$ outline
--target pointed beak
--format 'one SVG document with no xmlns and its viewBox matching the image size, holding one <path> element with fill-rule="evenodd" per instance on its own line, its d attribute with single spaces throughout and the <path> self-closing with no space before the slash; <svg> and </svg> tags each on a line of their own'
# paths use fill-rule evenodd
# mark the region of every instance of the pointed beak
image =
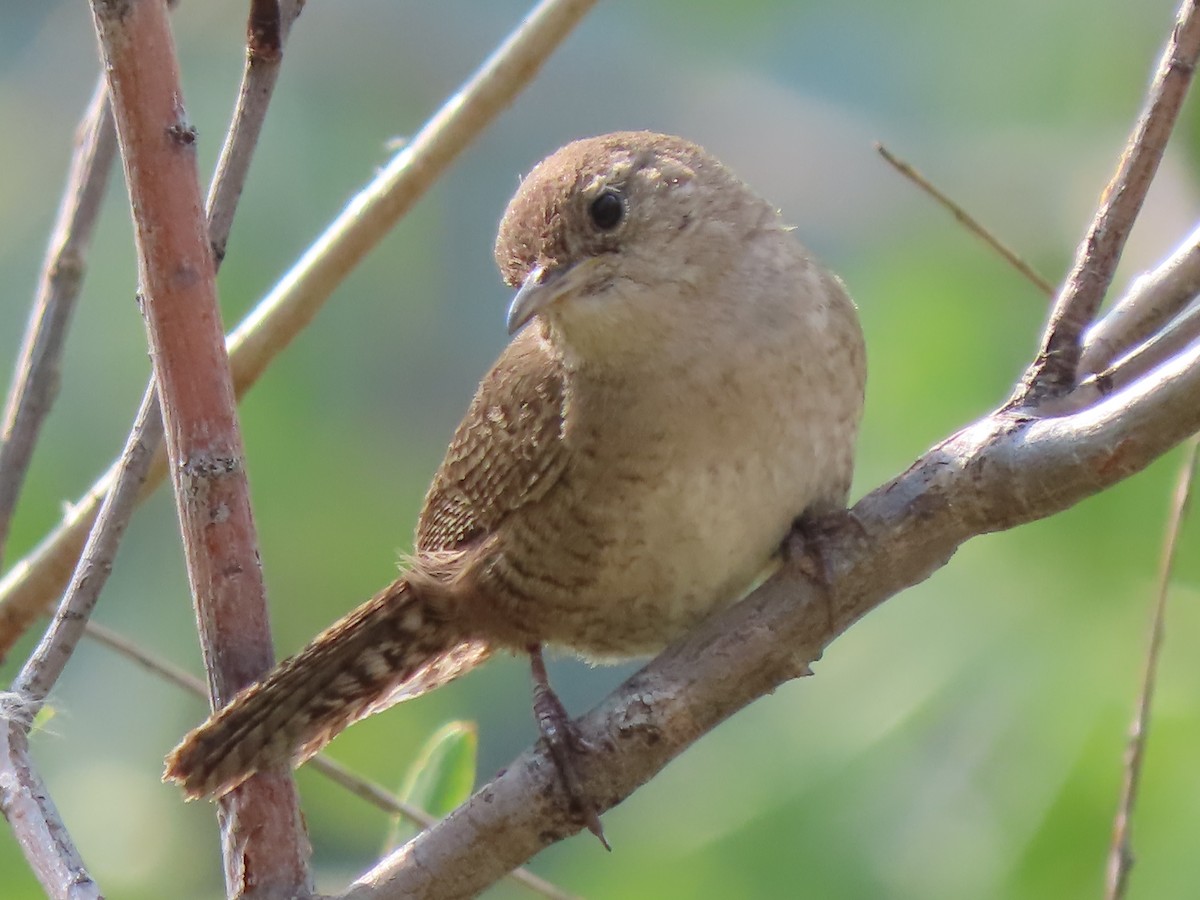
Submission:
<svg viewBox="0 0 1200 900">
<path fill-rule="evenodd" d="M 556 268 L 537 266 L 531 270 L 511 302 L 507 315 L 507 330 L 510 335 L 514 334 L 535 316 L 544 311 L 568 294 L 578 289 L 591 274 L 593 258 L 566 267 Z"/>
<path fill-rule="evenodd" d="M 537 266 L 531 270 L 514 297 L 507 312 L 507 330 L 509 335 L 513 335 L 525 325 L 529 320 L 556 300 L 562 292 L 556 289 L 563 280 L 561 270 L 552 270 L 542 266 Z"/>
</svg>

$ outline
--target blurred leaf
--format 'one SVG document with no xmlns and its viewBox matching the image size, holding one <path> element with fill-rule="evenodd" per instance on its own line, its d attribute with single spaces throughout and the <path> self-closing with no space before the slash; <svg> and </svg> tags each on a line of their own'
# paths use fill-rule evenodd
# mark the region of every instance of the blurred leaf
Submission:
<svg viewBox="0 0 1200 900">
<path fill-rule="evenodd" d="M 439 728 L 424 745 L 408 772 L 399 793 L 400 798 L 438 818 L 443 817 L 468 798 L 473 788 L 477 766 L 478 737 L 476 724 L 472 722 L 453 721 Z M 418 829 L 411 823 L 394 815 L 384 847 L 385 855 L 416 834 Z"/>
<path fill-rule="evenodd" d="M 56 710 L 51 704 L 44 704 L 35 716 L 31 728 L 31 733 L 35 734 L 44 730 L 49 722 L 56 716 Z"/>
</svg>

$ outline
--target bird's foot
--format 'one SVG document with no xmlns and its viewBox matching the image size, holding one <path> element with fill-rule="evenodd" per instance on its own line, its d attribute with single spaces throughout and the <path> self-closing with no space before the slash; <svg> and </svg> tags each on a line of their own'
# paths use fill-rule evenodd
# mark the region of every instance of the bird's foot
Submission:
<svg viewBox="0 0 1200 900">
<path fill-rule="evenodd" d="M 806 511 L 794 520 L 792 529 L 782 544 L 781 553 L 785 565 L 796 565 L 800 572 L 823 588 L 829 589 L 837 579 L 832 550 L 834 544 L 848 537 L 852 540 L 862 540 L 867 536 L 864 526 L 850 509 L 816 512 Z"/>
<path fill-rule="evenodd" d="M 533 678 L 533 708 L 541 736 L 545 741 L 570 801 L 572 810 L 581 817 L 586 828 L 597 837 L 606 849 L 612 851 L 603 831 L 596 805 L 585 793 L 576 769 L 575 760 L 591 749 L 575 727 L 558 697 L 550 686 L 540 645 L 534 645 L 529 648 Z"/>
<path fill-rule="evenodd" d="M 830 511 L 806 511 L 794 520 L 792 529 L 781 546 L 780 553 L 784 566 L 792 567 L 818 589 L 812 599 L 823 605 L 828 634 L 832 636 L 836 631 L 837 613 L 833 590 L 837 576 L 835 549 L 840 543 L 844 549 L 847 538 L 851 541 L 863 540 L 868 536 L 862 523 L 850 510 L 837 509 Z M 796 658 L 796 675 L 811 676 L 813 663 L 820 659 L 822 649 L 818 648 Z"/>
</svg>

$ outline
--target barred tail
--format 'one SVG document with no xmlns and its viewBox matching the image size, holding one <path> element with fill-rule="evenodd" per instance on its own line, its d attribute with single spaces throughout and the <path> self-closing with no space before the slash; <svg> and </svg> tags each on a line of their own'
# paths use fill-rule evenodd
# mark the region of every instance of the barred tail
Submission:
<svg viewBox="0 0 1200 900">
<path fill-rule="evenodd" d="M 178 782 L 189 799 L 226 793 L 259 770 L 303 763 L 351 723 L 401 700 L 413 697 L 446 683 L 473 668 L 488 656 L 491 648 L 482 640 L 463 640 L 461 631 L 435 613 L 404 576 L 321 633 L 304 650 L 280 664 L 262 681 L 249 687 L 183 739 L 167 758 L 164 780 Z"/>
</svg>

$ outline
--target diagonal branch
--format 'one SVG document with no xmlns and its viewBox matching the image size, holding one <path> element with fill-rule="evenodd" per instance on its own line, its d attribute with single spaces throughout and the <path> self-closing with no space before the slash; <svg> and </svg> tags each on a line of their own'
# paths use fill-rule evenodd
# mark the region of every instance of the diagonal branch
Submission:
<svg viewBox="0 0 1200 900">
<path fill-rule="evenodd" d="M 874 147 L 883 159 L 953 216 L 955 220 L 970 233 L 976 236 L 1046 296 L 1053 298 L 1055 288 L 1038 273 L 1015 251 L 1003 242 L 950 196 L 940 189 L 912 165 L 898 157 L 881 142 L 876 142 Z"/>
<path fill-rule="evenodd" d="M 66 332 L 82 282 L 88 249 L 116 151 L 116 137 L 104 82 L 101 78 L 77 130 L 76 147 L 44 263 L 35 300 L 0 427 L 0 565 L 1 569 L 9 526 L 40 429 L 58 390 L 59 368 Z"/>
<path fill-rule="evenodd" d="M 354 772 L 324 753 L 320 753 L 306 761 L 306 767 L 314 770 L 366 802 L 390 814 L 400 816 L 423 827 L 434 825 L 436 818 Z M 85 628 L 89 637 L 139 665 L 160 678 L 186 691 L 202 698 L 207 698 L 208 692 L 203 681 L 175 664 L 152 655 L 127 638 L 108 628 L 90 621 Z M 578 900 L 580 899 L 526 869 L 519 868 L 510 873 L 509 878 L 535 894 L 555 900 Z"/>
<path fill-rule="evenodd" d="M 704 733 L 747 704 L 793 678 L 806 674 L 828 645 L 856 621 L 896 593 L 929 577 L 969 538 L 1054 514 L 1138 471 L 1200 427 L 1200 347 L 1194 347 L 1124 391 L 1074 415 L 1041 419 L 1002 410 L 985 417 L 933 448 L 898 477 L 867 495 L 852 509 L 853 522 L 822 548 L 821 563 L 832 575 L 827 590 L 807 581 L 800 561 L 784 569 L 739 604 L 667 650 L 576 723 L 582 741 L 592 748 L 579 770 L 585 792 L 612 807 L 624 799 Z M 526 751 L 463 806 L 365 874 L 342 898 L 357 900 L 410 897 L 441 898 L 472 896 L 549 844 L 578 831 L 548 755 L 540 747 Z"/>
<path fill-rule="evenodd" d="M 1137 348 L 1151 337 L 1161 341 L 1163 334 L 1159 330 L 1181 312 L 1200 292 L 1200 229 L 1196 229 L 1170 258 L 1152 272 L 1138 277 L 1127 293 L 1097 322 L 1085 333 L 1078 375 L 1084 377 L 1099 374 L 1123 356 L 1139 352 Z M 1190 338 L 1175 346 L 1176 350 L 1188 342 Z"/>
<path fill-rule="evenodd" d="M 27 730 L 32 720 L 16 695 L 0 694 L 0 756 L 0 810 L 12 826 L 15 837 L 35 874 L 48 896 L 73 900 L 100 900 L 102 895 L 98 886 L 91 878 L 65 827 L 45 784 L 30 761 Z"/>
<path fill-rule="evenodd" d="M 1183 0 L 1173 29 L 1163 53 L 1145 103 L 1114 176 L 1102 195 L 1098 210 L 1076 254 L 1075 262 L 1052 310 L 1039 353 L 1010 402 L 1015 407 L 1034 405 L 1043 398 L 1063 396 L 1075 386 L 1083 332 L 1095 317 L 1109 287 L 1127 239 L 1163 155 L 1200 57 L 1200 15 L 1195 0 Z"/>
<path fill-rule="evenodd" d="M 283 56 L 283 47 L 293 23 L 303 9 L 303 0 L 252 0 L 247 32 L 247 57 L 232 120 L 218 160 L 207 200 L 208 230 L 217 269 L 224 259 L 233 220 L 278 78 Z"/>
</svg>

